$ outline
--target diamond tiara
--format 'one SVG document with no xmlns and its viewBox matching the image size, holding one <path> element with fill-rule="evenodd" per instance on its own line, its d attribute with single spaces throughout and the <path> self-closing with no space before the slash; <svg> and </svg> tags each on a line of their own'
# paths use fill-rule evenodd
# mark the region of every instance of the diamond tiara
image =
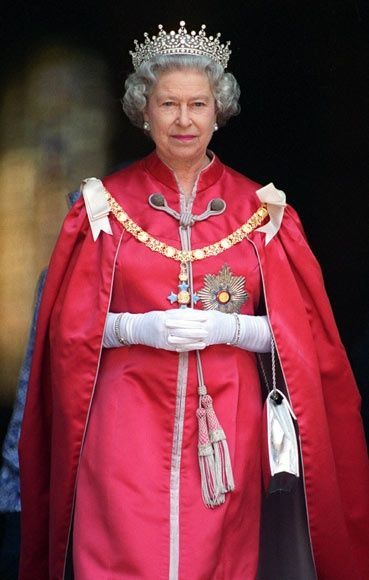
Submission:
<svg viewBox="0 0 369 580">
<path fill-rule="evenodd" d="M 207 37 L 205 30 L 206 26 L 203 24 L 197 34 L 194 30 L 188 33 L 185 27 L 185 21 L 180 21 L 180 27 L 177 32 L 173 31 L 167 33 L 161 24 L 158 26 L 159 31 L 158 35 L 153 35 L 150 40 L 148 33 L 144 33 L 145 40 L 142 44 L 135 40 L 134 42 L 136 51 L 130 51 L 135 71 L 144 62 L 150 60 L 153 56 L 160 55 L 191 55 L 206 56 L 218 63 L 225 69 L 227 65 L 231 52 L 229 48 L 230 40 L 221 45 L 219 38 L 222 35 L 218 32 L 215 37 L 211 36 Z"/>
</svg>

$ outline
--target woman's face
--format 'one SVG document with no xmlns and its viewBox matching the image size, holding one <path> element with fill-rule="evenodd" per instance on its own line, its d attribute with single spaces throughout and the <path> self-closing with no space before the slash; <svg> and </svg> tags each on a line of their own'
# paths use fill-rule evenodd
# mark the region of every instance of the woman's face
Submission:
<svg viewBox="0 0 369 580">
<path fill-rule="evenodd" d="M 148 103 L 144 113 L 144 119 L 149 122 L 151 129 L 150 133 L 156 145 L 158 155 L 170 165 L 175 166 L 182 162 L 186 164 L 199 161 L 205 156 L 207 147 L 213 134 L 216 117 L 215 100 L 211 90 L 209 79 L 206 73 L 193 69 L 167 71 L 160 75 L 148 99 Z"/>
</svg>

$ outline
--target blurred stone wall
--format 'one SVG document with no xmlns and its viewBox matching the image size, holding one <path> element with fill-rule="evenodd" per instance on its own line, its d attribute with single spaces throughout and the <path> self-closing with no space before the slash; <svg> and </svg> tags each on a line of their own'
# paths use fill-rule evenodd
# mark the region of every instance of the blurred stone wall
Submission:
<svg viewBox="0 0 369 580">
<path fill-rule="evenodd" d="M 4 89 L 0 110 L 0 316 L 1 323 L 0 344 L 0 399 L 5 405 L 13 399 L 31 317 L 34 291 L 40 271 L 47 265 L 62 222 L 67 211 L 66 194 L 77 189 L 82 179 L 89 176 L 101 176 L 106 172 L 112 125 L 112 118 L 109 96 L 109 80 L 106 65 L 98 55 L 60 46 L 49 46 L 30 56 L 27 69 L 14 75 Z"/>
</svg>

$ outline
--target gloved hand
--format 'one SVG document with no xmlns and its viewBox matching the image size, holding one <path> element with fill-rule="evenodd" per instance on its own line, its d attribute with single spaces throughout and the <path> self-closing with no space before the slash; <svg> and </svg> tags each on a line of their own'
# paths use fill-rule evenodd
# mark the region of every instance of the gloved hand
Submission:
<svg viewBox="0 0 369 580">
<path fill-rule="evenodd" d="M 187 308 L 163 311 L 153 311 L 142 314 L 132 314 L 128 313 L 120 314 L 109 313 L 104 334 L 104 347 L 113 347 L 122 346 L 117 336 L 124 338 L 128 344 L 140 344 L 180 352 L 203 349 L 207 346 L 217 344 L 231 344 L 255 352 L 270 352 L 271 346 L 271 335 L 267 317 L 263 316 L 233 315 L 219 312 L 215 310 L 205 311 Z M 115 328 L 117 317 L 120 317 L 118 330 Z"/>
<path fill-rule="evenodd" d="M 204 339 L 208 333 L 203 326 L 206 317 L 203 311 L 191 309 L 181 309 L 175 310 L 171 309 L 166 311 L 153 311 L 142 314 L 125 313 L 121 315 L 113 313 L 108 314 L 103 343 L 104 347 L 113 347 L 122 346 L 117 337 L 123 338 L 128 344 L 142 344 L 151 347 L 180 352 L 205 349 Z M 120 328 L 116 329 L 117 317 L 121 317 L 118 322 Z"/>
<path fill-rule="evenodd" d="M 206 346 L 218 344 L 231 344 L 235 337 L 237 328 L 236 327 L 237 323 L 234 315 L 220 312 L 216 310 L 208 310 L 203 313 L 207 316 L 203 325 L 207 332 L 205 339 Z"/>
<path fill-rule="evenodd" d="M 216 310 L 203 311 L 206 317 L 203 327 L 207 330 L 207 335 L 204 339 L 206 346 L 217 344 L 230 344 L 254 352 L 270 352 L 271 348 L 271 333 L 268 321 L 267 316 L 234 315 L 220 312 Z"/>
<path fill-rule="evenodd" d="M 216 310 L 202 311 L 205 316 L 205 320 L 202 325 L 202 329 L 206 330 L 206 334 L 203 339 L 206 346 L 218 344 L 228 344 L 233 345 L 255 352 L 270 352 L 271 348 L 271 334 L 267 318 L 266 316 L 234 315 L 220 312 Z M 177 321 L 174 319 L 167 322 L 169 327 L 175 327 Z M 188 312 L 192 309 L 186 309 Z"/>
</svg>

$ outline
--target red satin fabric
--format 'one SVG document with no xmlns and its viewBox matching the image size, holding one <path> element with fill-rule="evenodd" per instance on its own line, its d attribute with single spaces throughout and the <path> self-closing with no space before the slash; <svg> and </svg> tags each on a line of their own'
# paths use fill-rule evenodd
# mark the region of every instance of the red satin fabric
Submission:
<svg viewBox="0 0 369 580">
<path fill-rule="evenodd" d="M 168 307 L 165 296 L 175 288 L 179 266 L 142 248 L 110 217 L 114 236 L 102 234 L 93 242 L 82 200 L 70 211 L 52 258 L 39 321 L 38 335 L 20 446 L 23 532 L 20 579 L 60 580 L 63 575 L 82 442 L 87 432 L 84 461 L 93 455 L 93 437 L 98 438 L 98 425 L 113 417 L 123 430 L 122 463 L 136 476 L 131 481 L 126 474 L 122 481 L 129 502 L 130 522 L 141 522 L 138 532 L 147 548 L 148 527 L 152 522 L 151 554 L 163 579 L 168 573 L 168 467 L 175 391 L 167 388 L 175 379 L 174 353 L 151 353 L 145 346 L 104 352 L 97 382 L 105 317 L 110 306 L 113 274 L 117 262 L 117 272 L 111 309 L 124 305 L 131 312 Z M 261 262 L 267 308 L 300 433 L 311 538 L 318 577 L 327 580 L 365 579 L 369 576 L 368 507 L 369 471 L 359 412 L 359 397 L 327 301 L 319 268 L 307 245 L 294 211 L 287 208 L 279 234 L 265 247 L 263 234 L 255 232 L 250 236 Z M 261 409 L 252 355 L 226 347 L 214 347 L 204 353 L 204 367 L 208 369 L 216 410 L 229 438 L 237 487 L 220 509 L 208 510 L 200 505 L 199 479 L 194 448 L 196 442 L 194 413 L 196 405 L 194 364 L 190 361 L 188 386 L 189 395 L 185 414 L 180 522 L 182 538 L 180 578 L 252 579 L 258 549 L 253 538 L 246 547 L 241 541 L 251 524 L 251 537 L 255 538 L 259 506 L 260 472 L 258 442 Z M 106 187 L 136 221 L 156 237 L 171 240 L 180 247 L 171 218 L 148 209 L 147 196 L 159 191 L 165 195 L 170 206 L 179 209 L 177 187 L 171 172 L 153 155 L 105 180 Z M 259 186 L 215 160 L 200 178 L 193 213 L 202 213 L 208 200 L 218 197 L 228 200 L 232 210 L 193 229 L 193 248 L 215 242 L 245 222 L 259 205 L 255 192 Z M 215 272 L 229 259 L 236 270 L 242 261 L 241 273 L 252 276 L 253 248 L 246 240 L 228 252 L 195 265 L 198 277 Z M 137 548 L 134 529 L 120 542 L 119 529 L 114 546 L 123 554 L 125 538 L 131 554 L 119 578 L 150 577 L 150 557 L 142 570 L 131 570 Z M 123 382 L 122 400 L 105 398 L 105 387 Z M 101 445 L 98 458 L 108 471 L 119 467 L 108 449 L 105 464 Z M 142 283 L 142 267 L 136 273 L 128 261 L 138 259 L 147 267 L 148 282 Z M 150 395 L 145 392 L 141 376 L 154 368 Z M 153 439 L 147 447 L 142 445 L 144 427 L 136 425 L 141 420 Z M 150 505 L 151 484 L 155 487 L 157 504 Z M 121 362 L 125 377 L 112 376 Z M 255 470 L 256 485 L 243 476 Z M 138 413 L 124 417 L 124 404 Z M 81 478 L 87 476 L 89 465 L 81 463 Z M 253 390 L 252 397 L 246 397 L 245 390 L 249 380 Z M 250 463 L 240 451 L 252 448 Z M 244 307 L 253 309 L 258 300 L 250 300 Z M 133 286 L 139 287 L 138 295 L 125 290 Z M 97 517 L 106 518 L 105 505 Z M 216 552 L 217 563 L 207 561 Z M 143 523 L 147 509 L 150 523 Z M 242 428 L 243 422 L 251 422 L 250 428 Z M 119 481 L 119 473 L 110 479 Z"/>
<path fill-rule="evenodd" d="M 83 580 L 94 578 L 153 578 L 169 578 L 170 528 L 171 460 L 175 422 L 179 357 L 177 353 L 157 350 L 143 346 L 104 350 L 78 476 L 73 547 L 76 579 Z M 221 345 L 209 347 L 201 355 L 205 382 L 214 402 L 216 413 L 227 436 L 237 490 L 217 509 L 208 509 L 202 501 L 197 449 L 198 438 L 196 412 L 198 402 L 195 352 L 189 354 L 180 474 L 179 528 L 178 532 L 179 578 L 254 578 L 257 570 L 261 495 L 260 472 L 261 392 L 254 354 L 243 350 Z M 172 289 L 177 291 L 179 264 L 153 252 L 130 236 L 122 245 L 118 256 L 110 311 L 140 312 L 179 307 L 166 299 Z M 248 298 L 240 312 L 254 315 L 260 297 L 260 273 L 254 248 L 247 242 L 223 254 L 193 264 L 194 289 L 203 288 L 205 274 L 217 274 L 226 262 L 235 276 L 245 275 Z M 222 195 L 229 211 L 193 225 L 194 248 L 219 239 L 220 233 L 234 229 L 237 215 L 246 221 L 246 210 L 234 196 L 232 190 L 224 190 Z M 145 204 L 138 218 L 140 224 L 164 242 L 178 246 L 178 220 Z M 200 178 L 199 191 L 192 211 L 201 214 L 214 196 L 213 188 L 202 186 L 206 174 Z M 170 207 L 178 205 L 178 192 L 162 185 L 160 189 Z M 129 213 L 135 213 L 136 196 L 129 199 Z M 114 194 L 120 193 L 113 183 Z"/>
</svg>

